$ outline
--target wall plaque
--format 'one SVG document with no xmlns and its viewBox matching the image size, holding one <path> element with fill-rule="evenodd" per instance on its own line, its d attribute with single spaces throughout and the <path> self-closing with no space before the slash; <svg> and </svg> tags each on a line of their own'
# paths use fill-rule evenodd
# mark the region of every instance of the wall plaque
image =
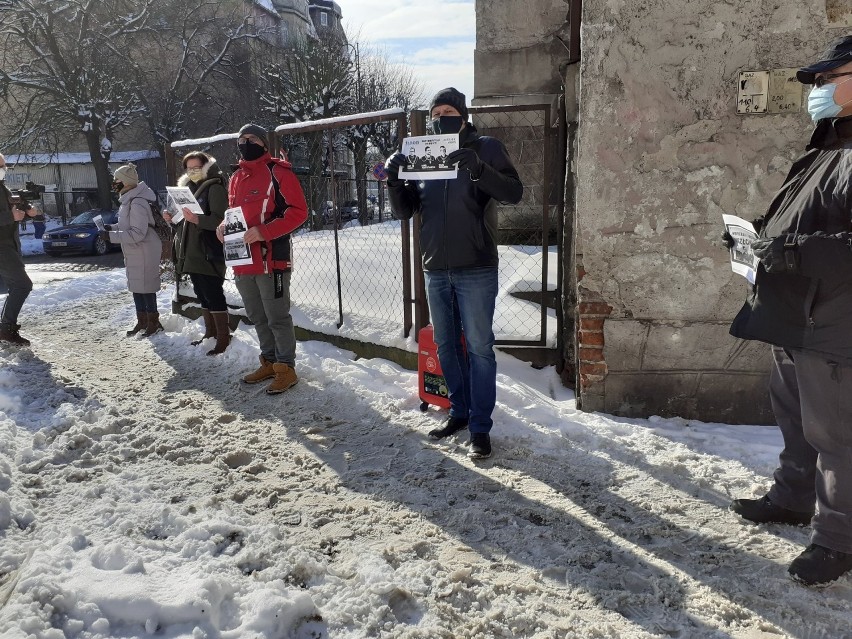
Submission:
<svg viewBox="0 0 852 639">
<path fill-rule="evenodd" d="M 769 82 L 769 71 L 744 71 L 739 73 L 738 86 L 737 113 L 741 114 L 766 113 L 768 108 Z"/>
<path fill-rule="evenodd" d="M 797 67 L 770 70 L 768 113 L 789 113 L 801 111 L 803 102 L 803 85 L 796 78 Z"/>
</svg>

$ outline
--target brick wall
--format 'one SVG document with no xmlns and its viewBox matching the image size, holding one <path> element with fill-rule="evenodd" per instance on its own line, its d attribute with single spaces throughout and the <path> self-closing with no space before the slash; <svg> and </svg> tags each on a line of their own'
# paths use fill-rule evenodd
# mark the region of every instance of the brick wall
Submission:
<svg viewBox="0 0 852 639">
<path fill-rule="evenodd" d="M 576 328 L 576 337 L 578 368 L 578 395 L 590 392 L 593 387 L 604 382 L 607 371 L 607 367 L 604 356 L 604 323 L 611 313 L 613 309 L 596 293 L 579 286 L 578 293 Z M 583 272 L 579 271 L 577 279 L 582 279 Z"/>
</svg>

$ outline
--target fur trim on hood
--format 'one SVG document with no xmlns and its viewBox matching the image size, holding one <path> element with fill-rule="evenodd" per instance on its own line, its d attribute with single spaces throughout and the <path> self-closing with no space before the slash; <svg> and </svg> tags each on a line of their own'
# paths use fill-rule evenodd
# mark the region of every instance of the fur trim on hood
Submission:
<svg viewBox="0 0 852 639">
<path fill-rule="evenodd" d="M 209 161 L 206 162 L 202 167 L 202 180 L 207 179 L 211 170 L 216 164 L 216 158 L 211 156 Z M 189 184 L 191 180 L 185 172 L 177 181 L 177 186 L 185 187 Z M 218 175 L 221 171 L 217 170 L 213 173 Z"/>
</svg>

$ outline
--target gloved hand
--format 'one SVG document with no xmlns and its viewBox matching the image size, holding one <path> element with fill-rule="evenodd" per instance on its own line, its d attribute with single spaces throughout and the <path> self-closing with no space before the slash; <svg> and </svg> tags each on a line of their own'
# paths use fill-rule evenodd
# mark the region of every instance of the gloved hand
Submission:
<svg viewBox="0 0 852 639">
<path fill-rule="evenodd" d="M 732 235 L 726 230 L 721 234 L 721 242 L 724 248 L 728 250 L 732 250 L 736 242 Z"/>
<path fill-rule="evenodd" d="M 764 266 L 767 273 L 799 273 L 799 261 L 798 246 L 795 234 L 787 234 L 771 239 L 759 239 L 753 242 L 751 246 L 755 255 Z"/>
<path fill-rule="evenodd" d="M 484 168 L 484 164 L 474 150 L 470 148 L 462 148 L 450 153 L 447 157 L 448 161 L 452 163 L 458 163 L 458 168 L 468 170 L 472 179 L 477 181 L 481 176 Z"/>
<path fill-rule="evenodd" d="M 407 157 L 399 151 L 398 151 L 388 157 L 385 163 L 385 169 L 388 174 L 388 182 L 398 182 L 399 178 L 398 174 L 401 167 L 407 166 L 408 162 Z"/>
<path fill-rule="evenodd" d="M 112 225 L 108 224 L 104 224 L 104 230 L 108 232 L 113 230 L 112 227 Z"/>
</svg>

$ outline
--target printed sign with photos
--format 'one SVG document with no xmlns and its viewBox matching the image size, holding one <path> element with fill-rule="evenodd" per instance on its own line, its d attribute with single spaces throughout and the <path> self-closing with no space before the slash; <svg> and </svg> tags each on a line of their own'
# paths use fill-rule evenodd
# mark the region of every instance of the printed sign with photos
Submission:
<svg viewBox="0 0 852 639">
<path fill-rule="evenodd" d="M 399 175 L 400 179 L 415 180 L 456 179 L 457 175 L 457 167 L 448 161 L 448 155 L 459 148 L 459 134 L 454 134 L 441 135 L 417 136 L 405 138 L 402 144 L 402 151 L 408 160 L 407 165 L 400 168 Z"/>
<path fill-rule="evenodd" d="M 226 265 L 230 267 L 251 264 L 252 260 L 249 246 L 244 241 L 245 234 L 248 229 L 243 212 L 241 207 L 226 209 L 224 216 L 224 250 Z"/>
</svg>

